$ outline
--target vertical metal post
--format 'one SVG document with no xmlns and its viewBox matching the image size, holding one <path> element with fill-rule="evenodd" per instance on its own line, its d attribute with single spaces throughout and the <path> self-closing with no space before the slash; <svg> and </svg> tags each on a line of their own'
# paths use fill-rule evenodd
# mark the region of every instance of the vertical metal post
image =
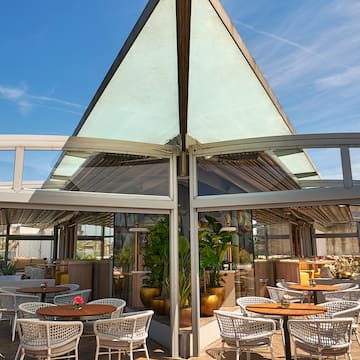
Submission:
<svg viewBox="0 0 360 360">
<path fill-rule="evenodd" d="M 193 344 L 193 356 L 196 357 L 200 356 L 200 295 L 199 272 L 199 252 L 198 229 L 198 212 L 193 206 L 193 200 L 196 196 L 197 191 L 196 158 L 194 154 L 190 151 L 189 158 L 189 172 L 190 216 L 190 234 L 191 256 L 191 283 L 192 305 L 192 322 Z"/>
<path fill-rule="evenodd" d="M 172 357 L 178 358 L 179 352 L 179 304 L 178 297 L 179 291 L 178 256 L 179 258 L 178 249 L 178 226 L 179 228 L 178 219 L 178 201 L 177 178 L 176 156 L 174 155 L 170 162 L 171 167 L 170 170 L 170 194 L 174 201 L 174 208 L 170 211 L 169 220 L 170 225 L 169 228 L 169 242 L 170 240 L 169 249 L 169 254 L 170 262 L 169 260 L 170 284 L 170 304 L 171 302 L 170 311 L 171 335 L 171 345 Z"/>
</svg>

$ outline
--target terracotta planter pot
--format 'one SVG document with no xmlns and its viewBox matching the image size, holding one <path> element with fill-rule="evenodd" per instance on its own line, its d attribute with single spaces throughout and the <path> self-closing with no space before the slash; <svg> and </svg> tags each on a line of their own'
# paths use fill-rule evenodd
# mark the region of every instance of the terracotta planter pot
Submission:
<svg viewBox="0 0 360 360">
<path fill-rule="evenodd" d="M 180 326 L 191 326 L 192 324 L 192 310 L 189 306 L 188 308 L 181 308 L 179 314 L 179 320 Z"/>
<path fill-rule="evenodd" d="M 152 305 L 152 299 L 161 295 L 161 288 L 141 287 L 140 290 L 140 298 L 142 302 L 145 307 L 150 308 Z"/>
</svg>

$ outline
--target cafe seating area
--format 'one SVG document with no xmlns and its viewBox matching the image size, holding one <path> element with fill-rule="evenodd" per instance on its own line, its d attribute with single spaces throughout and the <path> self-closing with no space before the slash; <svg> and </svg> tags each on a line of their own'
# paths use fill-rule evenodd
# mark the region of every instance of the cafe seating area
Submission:
<svg viewBox="0 0 360 360">
<path fill-rule="evenodd" d="M 67 358 L 80 359 L 79 352 L 79 342 L 82 336 L 89 336 L 96 339 L 96 348 L 93 355 L 97 359 L 104 354 L 119 353 L 129 353 L 132 359 L 132 353 L 136 351 L 143 351 L 148 359 L 147 339 L 151 320 L 154 313 L 152 310 L 145 310 L 125 313 L 126 301 L 118 298 L 102 298 L 91 300 L 92 289 L 72 290 L 79 287 L 73 286 L 72 288 L 60 285 L 56 287 L 48 287 L 48 283 L 44 282 L 37 286 L 20 288 L 13 287 L 14 291 L 8 293 L 6 287 L 0 289 L 0 304 L 1 324 L 9 322 L 8 333 L 3 335 L 9 341 L 18 343 L 18 348 L 12 358 L 23 359 L 30 357 L 52 359 Z M 65 294 L 47 298 L 42 295 L 54 293 L 59 289 L 63 290 Z M 32 295 L 22 294 L 29 291 Z M 52 302 L 46 302 L 46 300 L 52 299 Z"/>
</svg>

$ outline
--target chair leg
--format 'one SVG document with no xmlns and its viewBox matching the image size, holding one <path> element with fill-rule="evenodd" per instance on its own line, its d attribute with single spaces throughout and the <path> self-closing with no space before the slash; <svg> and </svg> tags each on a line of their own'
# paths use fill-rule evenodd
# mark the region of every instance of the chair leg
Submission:
<svg viewBox="0 0 360 360">
<path fill-rule="evenodd" d="M 148 349 L 146 343 L 144 343 L 144 351 L 146 355 L 147 360 L 150 360 L 149 355 Z"/>
<path fill-rule="evenodd" d="M 274 355 L 272 344 L 271 342 L 269 346 L 270 350 L 271 358 L 273 360 L 275 360 Z"/>
<path fill-rule="evenodd" d="M 16 354 L 14 360 L 17 360 L 21 350 L 21 345 L 19 344 Z"/>
<path fill-rule="evenodd" d="M 16 327 L 17 317 L 16 311 L 15 313 L 12 325 L 12 342 L 14 342 L 15 338 Z"/>
</svg>

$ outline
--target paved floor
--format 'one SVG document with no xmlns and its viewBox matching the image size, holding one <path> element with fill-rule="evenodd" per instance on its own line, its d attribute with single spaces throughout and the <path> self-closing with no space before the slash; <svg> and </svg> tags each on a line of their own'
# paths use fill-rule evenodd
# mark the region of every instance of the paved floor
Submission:
<svg viewBox="0 0 360 360">
<path fill-rule="evenodd" d="M 14 359 L 18 345 L 18 338 L 13 342 L 11 343 L 9 323 L 6 321 L 0 321 L 0 351 L 6 360 L 14 360 Z M 95 352 L 95 338 L 91 336 L 88 336 L 81 339 L 79 348 L 80 360 L 93 360 Z M 168 351 L 152 341 L 148 341 L 148 345 L 151 359 L 171 359 L 170 354 Z M 192 358 L 192 360 L 205 359 L 203 360 L 214 359 L 214 356 L 220 347 L 220 341 L 216 341 L 203 351 L 200 357 Z M 284 359 L 284 354 L 279 330 L 274 337 L 274 343 L 275 359 Z M 269 352 L 264 349 L 260 352 L 254 353 L 251 354 L 251 360 L 260 360 L 271 359 Z M 352 356 L 353 360 L 360 360 L 360 347 L 354 336 L 352 348 Z M 224 360 L 235 360 L 235 352 L 229 352 L 225 354 Z M 145 360 L 143 353 L 134 356 L 136 360 Z M 305 360 L 310 358 L 307 356 L 298 357 L 298 360 Z M 242 354 L 241 360 L 246 359 L 246 355 Z M 125 356 L 121 359 L 128 360 L 128 356 Z M 104 355 L 102 359 L 108 359 Z M 343 357 L 339 357 L 340 360 Z"/>
</svg>

